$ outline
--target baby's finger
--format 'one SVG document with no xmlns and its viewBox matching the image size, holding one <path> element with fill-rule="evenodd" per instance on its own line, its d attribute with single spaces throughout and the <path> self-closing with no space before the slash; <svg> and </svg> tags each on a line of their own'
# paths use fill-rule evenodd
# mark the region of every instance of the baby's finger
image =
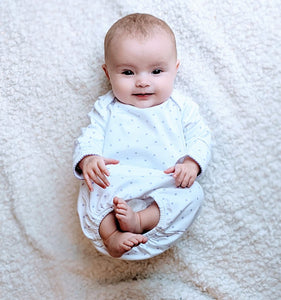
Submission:
<svg viewBox="0 0 281 300">
<path fill-rule="evenodd" d="M 164 171 L 164 173 L 169 174 L 173 173 L 175 171 L 175 167 L 173 166 L 171 167 L 170 167 Z"/>
<path fill-rule="evenodd" d="M 185 176 L 182 181 L 181 183 L 181 187 L 183 188 L 190 187 L 188 186 L 190 182 L 190 178 L 187 176 Z"/>
<path fill-rule="evenodd" d="M 117 164 L 120 162 L 118 160 L 109 158 L 104 158 L 104 161 L 105 165 L 110 164 Z"/>
<path fill-rule="evenodd" d="M 183 172 L 181 172 L 178 176 L 177 178 L 176 176 L 175 182 L 176 180 L 176 184 L 178 187 L 182 186 L 180 187 L 184 187 L 184 177 L 185 179 Z"/>
<path fill-rule="evenodd" d="M 104 186 L 108 186 L 110 185 L 108 180 L 106 176 L 105 175 L 102 170 L 98 169 L 96 171 L 96 176 L 106 185 Z"/>
<path fill-rule="evenodd" d="M 99 178 L 101 177 L 99 177 L 92 171 L 91 170 L 89 177 L 93 181 L 102 188 L 105 189 L 107 187 L 104 182 Z"/>
<path fill-rule="evenodd" d="M 182 181 L 181 174 L 181 170 L 180 170 L 177 168 L 175 168 L 175 172 L 174 172 L 173 176 L 175 180 L 175 183 L 177 187 L 180 186 L 180 185 Z"/>
<path fill-rule="evenodd" d="M 84 176 L 84 179 L 87 185 L 89 190 L 90 190 L 92 193 L 93 189 L 92 183 L 88 175 L 86 173 Z"/>
<path fill-rule="evenodd" d="M 101 172 L 107 176 L 108 176 L 110 175 L 108 170 L 107 169 L 104 161 L 102 160 L 98 162 L 98 167 L 100 171 L 101 169 Z"/>
<path fill-rule="evenodd" d="M 189 179 L 187 186 L 189 188 L 192 186 L 196 178 L 196 176 L 191 176 Z"/>
</svg>

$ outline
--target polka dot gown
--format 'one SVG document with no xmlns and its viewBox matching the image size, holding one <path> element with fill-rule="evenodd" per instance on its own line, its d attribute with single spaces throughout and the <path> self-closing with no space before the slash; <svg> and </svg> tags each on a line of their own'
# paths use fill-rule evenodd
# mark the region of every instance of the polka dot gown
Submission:
<svg viewBox="0 0 281 300">
<path fill-rule="evenodd" d="M 92 194 L 88 190 L 86 184 L 82 182 L 78 199 L 78 211 L 83 232 L 88 238 L 92 240 L 97 249 L 103 253 L 108 254 L 99 235 L 98 229 L 102 220 L 113 208 L 113 197 L 117 196 L 124 199 L 136 210 L 144 209 L 155 200 L 160 208 L 160 221 L 154 229 L 145 234 L 148 238 L 148 242 L 135 247 L 123 255 L 120 259 L 136 260 L 149 258 L 159 254 L 168 249 L 191 225 L 199 211 L 203 198 L 203 191 L 196 181 L 191 188 L 177 188 L 171 175 L 164 174 L 164 170 L 189 156 L 196 160 L 203 173 L 210 158 L 210 133 L 199 114 L 198 107 L 192 100 L 184 98 L 176 92 L 165 102 L 157 106 L 143 109 L 124 104 L 116 100 L 111 91 L 96 101 L 94 108 L 90 113 L 91 124 L 87 128 L 83 129 L 82 134 L 75 143 L 73 168 L 76 176 L 82 180 L 82 176 L 76 167 L 79 162 L 85 155 L 96 154 L 120 160 L 119 165 L 107 165 L 110 172 L 110 187 L 103 189 L 95 185 Z"/>
</svg>

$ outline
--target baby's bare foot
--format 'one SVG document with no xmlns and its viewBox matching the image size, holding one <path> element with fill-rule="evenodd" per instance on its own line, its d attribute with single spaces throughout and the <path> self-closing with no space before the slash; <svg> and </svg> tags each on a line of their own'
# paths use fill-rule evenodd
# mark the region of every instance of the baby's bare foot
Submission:
<svg viewBox="0 0 281 300">
<path fill-rule="evenodd" d="M 139 244 L 143 243 L 143 244 L 147 242 L 147 237 L 144 236 L 139 234 L 136 234 L 128 232 L 121 232 L 117 230 L 109 236 L 104 242 L 109 254 L 113 257 L 117 258 L 122 256 L 122 255 L 130 250 L 134 247 L 139 245 Z"/>
<path fill-rule="evenodd" d="M 121 230 L 127 232 L 138 233 L 142 233 L 143 231 L 141 228 L 140 218 L 138 213 L 133 211 L 131 207 L 122 199 L 117 197 L 114 197 L 113 201 L 114 205 L 114 208 L 115 216 L 118 221 Z"/>
</svg>

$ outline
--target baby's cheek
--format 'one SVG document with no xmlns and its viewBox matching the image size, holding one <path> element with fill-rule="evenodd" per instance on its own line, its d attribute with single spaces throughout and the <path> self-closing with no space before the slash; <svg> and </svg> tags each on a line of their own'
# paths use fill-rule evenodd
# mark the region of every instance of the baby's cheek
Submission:
<svg viewBox="0 0 281 300">
<path fill-rule="evenodd" d="M 121 79 L 114 82 L 112 82 L 112 88 L 113 92 L 117 99 L 122 100 L 122 102 L 126 103 L 126 98 L 132 94 L 132 85 L 131 80 L 121 80 Z"/>
</svg>

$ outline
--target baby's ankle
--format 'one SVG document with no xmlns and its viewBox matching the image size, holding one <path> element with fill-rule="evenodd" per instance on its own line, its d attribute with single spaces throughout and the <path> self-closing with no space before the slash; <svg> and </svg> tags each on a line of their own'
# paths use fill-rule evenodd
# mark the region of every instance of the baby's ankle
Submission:
<svg viewBox="0 0 281 300">
<path fill-rule="evenodd" d="M 142 227 L 141 216 L 140 212 L 135 212 L 136 224 L 136 231 L 138 231 L 134 233 L 138 233 L 140 234 L 144 233 L 144 228 Z"/>
<path fill-rule="evenodd" d="M 157 204 L 155 203 L 154 203 L 144 210 L 138 212 L 138 215 L 140 227 L 141 232 L 144 233 L 149 231 L 156 227 L 159 221 L 160 217 L 160 212 Z"/>
</svg>

